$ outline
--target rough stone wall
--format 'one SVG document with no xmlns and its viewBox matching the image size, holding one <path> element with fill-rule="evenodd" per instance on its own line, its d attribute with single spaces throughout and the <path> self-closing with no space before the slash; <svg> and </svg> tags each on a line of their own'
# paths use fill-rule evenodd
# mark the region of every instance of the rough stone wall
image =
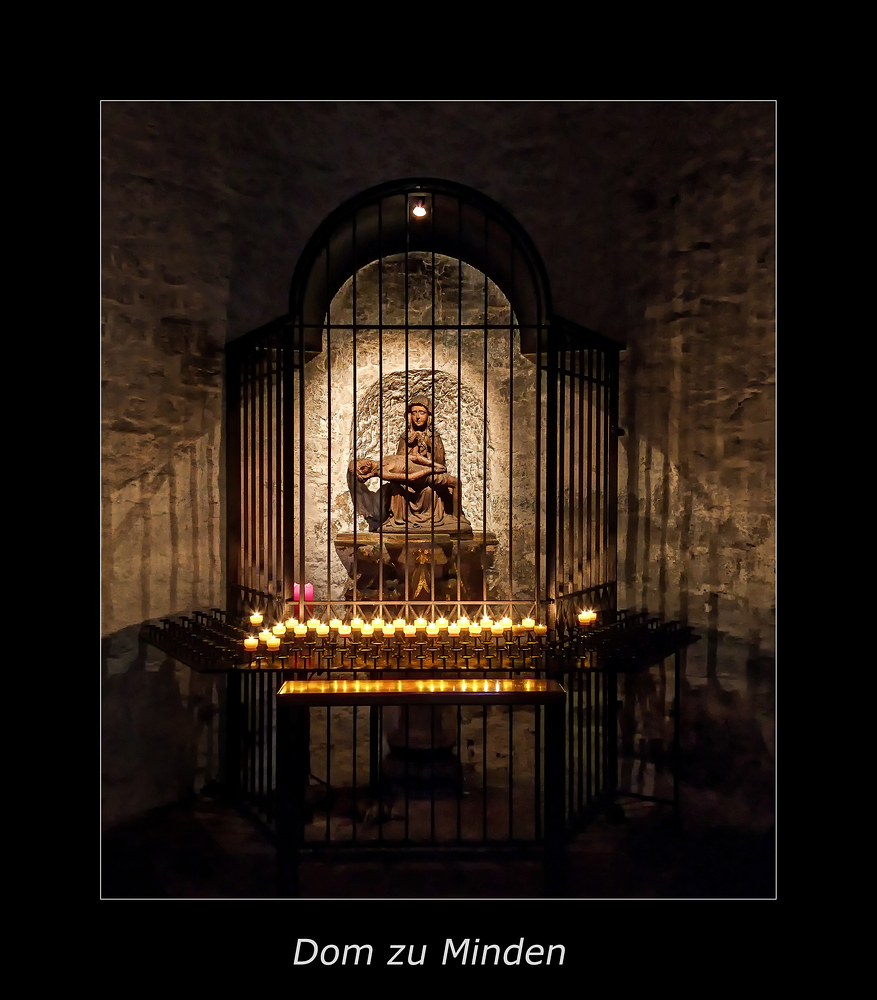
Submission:
<svg viewBox="0 0 877 1000">
<path fill-rule="evenodd" d="M 691 658 L 691 724 L 687 734 L 727 766 L 742 745 L 765 774 L 771 752 L 770 685 L 773 619 L 773 104 L 769 102 L 426 102 L 210 102 L 176 103 L 113 102 L 103 105 L 104 389 L 103 633 L 107 674 L 115 676 L 158 666 L 138 656 L 131 636 L 142 619 L 222 602 L 222 467 L 220 346 L 286 311 L 290 276 L 306 242 L 330 210 L 367 187 L 395 178 L 433 175 L 470 185 L 503 204 L 528 231 L 547 266 L 556 312 L 629 344 L 622 367 L 621 518 L 622 602 L 687 618 L 705 637 Z M 157 747 L 120 739 L 105 748 L 105 763 L 117 776 L 108 794 L 113 818 L 173 799 L 179 789 Z M 166 697 L 110 686 L 104 716 L 124 728 L 134 698 L 145 728 L 158 733 L 168 718 Z M 722 794 L 746 798 L 747 788 L 725 788 Z M 188 777 L 189 762 L 172 771 Z"/>
</svg>

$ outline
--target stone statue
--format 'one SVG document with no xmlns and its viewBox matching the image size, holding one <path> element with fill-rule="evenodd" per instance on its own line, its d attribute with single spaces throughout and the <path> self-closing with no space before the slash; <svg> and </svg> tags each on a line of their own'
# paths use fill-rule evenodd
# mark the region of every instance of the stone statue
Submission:
<svg viewBox="0 0 877 1000">
<path fill-rule="evenodd" d="M 348 482 L 358 510 L 368 520 L 370 529 L 376 532 L 380 525 L 385 533 L 428 533 L 435 532 L 472 535 L 471 524 L 462 512 L 460 481 L 446 470 L 444 446 L 440 436 L 434 431 L 430 401 L 425 395 L 411 398 L 408 405 L 406 432 L 400 437 L 395 455 L 384 456 L 379 461 L 364 459 L 351 462 L 348 471 Z M 365 482 L 377 476 L 386 484 L 375 494 L 364 488 Z"/>
</svg>

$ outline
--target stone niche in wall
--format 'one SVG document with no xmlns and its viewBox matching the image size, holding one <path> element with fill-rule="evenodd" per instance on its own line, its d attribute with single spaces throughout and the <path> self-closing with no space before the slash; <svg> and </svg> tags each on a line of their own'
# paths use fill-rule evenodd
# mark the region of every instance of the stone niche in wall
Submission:
<svg viewBox="0 0 877 1000">
<path fill-rule="evenodd" d="M 314 585 L 316 599 L 342 600 L 349 576 L 333 544 L 335 537 L 354 530 L 354 511 L 346 474 L 351 460 L 394 454 L 406 424 L 406 401 L 419 394 L 435 400 L 434 424 L 444 443 L 448 471 L 462 481 L 462 507 L 475 533 L 495 533 L 497 540 L 487 580 L 489 600 L 532 600 L 535 588 L 536 472 L 536 366 L 520 354 L 520 334 L 507 297 L 493 282 L 471 266 L 435 253 L 409 253 L 386 258 L 363 267 L 343 285 L 331 303 L 321 354 L 306 364 L 304 377 L 305 463 L 305 578 Z M 365 519 L 359 516 L 356 531 L 369 531 Z M 297 426 L 293 446 L 300 447 Z"/>
</svg>

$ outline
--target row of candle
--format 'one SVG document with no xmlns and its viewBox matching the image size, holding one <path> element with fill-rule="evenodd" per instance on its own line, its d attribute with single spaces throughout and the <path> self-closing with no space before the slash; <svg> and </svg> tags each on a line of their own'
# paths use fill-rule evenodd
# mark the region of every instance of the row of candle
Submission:
<svg viewBox="0 0 877 1000">
<path fill-rule="evenodd" d="M 415 630 L 435 627 L 439 631 L 446 629 L 452 630 L 456 625 L 461 631 L 479 626 L 488 629 L 498 625 L 503 629 L 509 629 L 513 627 L 512 619 L 506 616 L 496 623 L 490 616 L 484 616 L 478 623 L 473 623 L 465 616 L 460 618 L 454 623 L 443 617 L 431 623 L 420 617 L 415 620 L 412 626 Z M 402 630 L 409 625 L 406 618 L 398 618 L 386 624 L 382 618 L 374 618 L 370 624 L 374 630 L 392 627 Z M 326 625 L 318 619 L 312 618 L 303 626 L 309 629 L 315 629 L 324 624 L 326 628 L 340 630 L 344 625 L 340 619 L 334 618 Z M 356 616 L 349 624 L 352 631 L 358 631 L 368 627 L 369 623 Z M 275 630 L 284 627 L 289 628 L 302 627 L 296 618 L 290 618 L 284 623 L 274 626 L 275 634 L 284 634 Z M 519 626 L 525 629 L 546 628 L 537 625 L 534 619 L 528 617 L 523 619 Z M 250 615 L 250 623 L 255 626 L 263 623 L 263 615 L 259 612 L 255 612 Z"/>
<path fill-rule="evenodd" d="M 379 631 L 391 637 L 398 630 L 407 635 L 414 635 L 419 631 L 425 631 L 427 635 L 435 636 L 446 630 L 449 635 L 458 635 L 464 632 L 477 635 L 483 630 L 488 630 L 495 636 L 515 627 L 512 619 L 507 616 L 496 622 L 489 616 L 485 616 L 478 622 L 472 622 L 465 616 L 452 623 L 442 617 L 431 623 L 420 616 L 412 624 L 402 617 L 389 622 L 377 617 L 369 623 L 357 617 L 347 624 L 336 618 L 331 619 L 328 624 L 312 617 L 305 625 L 293 617 L 272 627 L 271 633 L 276 636 L 283 636 L 290 630 L 299 637 L 313 631 L 322 636 L 336 630 L 341 636 L 357 632 L 367 636 Z M 534 619 L 528 617 L 523 619 L 518 627 L 527 630 L 533 630 L 537 635 L 547 633 L 547 627 L 536 623 Z M 578 624 L 591 625 L 597 620 L 597 613 L 591 609 L 578 614 Z M 256 626 L 262 624 L 264 615 L 255 611 L 250 617 L 250 624 Z"/>
<path fill-rule="evenodd" d="M 498 637 L 509 631 L 518 635 L 522 630 L 539 638 L 547 634 L 547 627 L 526 619 L 517 627 L 507 618 L 497 622 L 470 623 L 467 618 L 451 623 L 445 620 L 429 623 L 420 618 L 412 625 L 400 619 L 387 624 L 376 618 L 371 624 L 357 619 L 347 625 L 334 618 L 328 625 L 316 619 L 309 620 L 307 624 L 299 623 L 294 619 L 275 625 L 271 630 L 263 629 L 258 636 L 251 636 L 244 639 L 244 648 L 249 651 L 256 650 L 260 641 L 265 643 L 269 651 L 278 649 L 283 638 L 290 632 L 298 639 L 308 635 L 324 637 L 334 633 L 341 637 L 390 637 L 400 634 L 410 638 L 420 633 L 431 639 L 445 635 L 452 637 L 466 635 L 478 637 L 482 634 Z"/>
</svg>

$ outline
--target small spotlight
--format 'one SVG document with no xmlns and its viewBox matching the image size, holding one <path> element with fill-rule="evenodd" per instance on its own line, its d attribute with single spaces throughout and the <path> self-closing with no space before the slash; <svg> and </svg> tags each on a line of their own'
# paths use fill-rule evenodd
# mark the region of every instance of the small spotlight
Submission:
<svg viewBox="0 0 877 1000">
<path fill-rule="evenodd" d="M 426 209 L 424 205 L 423 199 L 417 199 L 414 206 L 412 210 L 413 215 L 418 217 L 422 217 L 426 215 Z"/>
</svg>

